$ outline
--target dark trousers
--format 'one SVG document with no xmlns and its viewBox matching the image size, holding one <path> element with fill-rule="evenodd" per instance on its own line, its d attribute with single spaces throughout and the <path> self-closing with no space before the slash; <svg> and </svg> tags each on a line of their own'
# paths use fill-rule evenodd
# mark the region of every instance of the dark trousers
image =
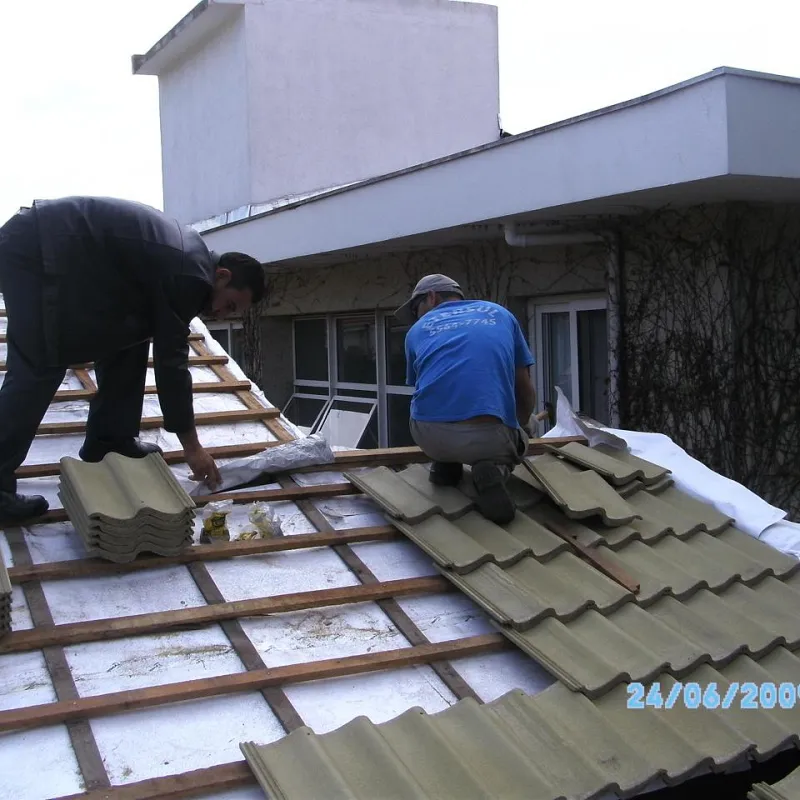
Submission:
<svg viewBox="0 0 800 800">
<path fill-rule="evenodd" d="M 36 268 L 36 251 L 22 246 L 20 239 L 14 239 L 11 221 L 0 232 L 0 281 L 7 311 L 7 351 L 5 376 L 0 391 L 0 491 L 16 492 L 15 471 L 25 460 L 39 425 L 64 379 L 67 365 L 55 367 L 38 363 L 43 360 L 42 331 L 41 274 Z M 139 433 L 150 343 L 143 342 L 95 362 L 98 391 L 91 401 L 86 430 L 86 441 L 136 437 Z M 25 353 L 17 344 L 17 337 L 29 343 Z"/>
<path fill-rule="evenodd" d="M 48 407 L 65 376 L 65 368 L 37 367 L 28 362 L 9 339 L 8 347 L 7 370 L 0 392 L 0 491 L 16 492 L 15 471 L 23 462 Z M 149 344 L 145 342 L 115 354 L 95 364 L 98 391 L 91 401 L 86 430 L 86 441 L 132 438 L 139 435 Z"/>
</svg>

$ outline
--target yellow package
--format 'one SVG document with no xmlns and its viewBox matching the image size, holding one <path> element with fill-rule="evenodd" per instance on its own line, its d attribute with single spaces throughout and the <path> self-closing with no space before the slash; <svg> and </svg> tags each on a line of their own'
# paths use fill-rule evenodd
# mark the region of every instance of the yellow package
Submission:
<svg viewBox="0 0 800 800">
<path fill-rule="evenodd" d="M 200 540 L 202 542 L 209 542 L 230 541 L 230 534 L 227 524 L 227 517 L 231 510 L 233 505 L 233 500 L 228 500 L 206 505 L 202 512 L 203 528 Z"/>
</svg>

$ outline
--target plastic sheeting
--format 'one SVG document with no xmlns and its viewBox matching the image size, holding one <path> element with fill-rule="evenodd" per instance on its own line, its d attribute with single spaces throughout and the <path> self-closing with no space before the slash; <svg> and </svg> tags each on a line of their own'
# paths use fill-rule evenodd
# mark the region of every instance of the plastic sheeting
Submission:
<svg viewBox="0 0 800 800">
<path fill-rule="evenodd" d="M 256 455 L 229 461 L 219 466 L 222 482 L 216 490 L 218 492 L 252 482 L 262 475 L 286 472 L 304 467 L 331 464 L 334 460 L 334 454 L 325 439 L 319 434 L 277 446 L 271 447 Z M 208 492 L 204 484 L 199 484 L 191 491 L 191 495 L 200 495 Z"/>
<path fill-rule="evenodd" d="M 800 525 L 786 520 L 787 512 L 773 506 L 742 485 L 716 473 L 692 457 L 666 435 L 599 427 L 577 417 L 563 393 L 557 387 L 557 425 L 543 437 L 585 436 L 592 447 L 602 443 L 619 448 L 628 447 L 633 454 L 670 469 L 676 485 L 688 494 L 711 503 L 721 512 L 735 519 L 738 527 L 754 537 L 761 539 L 785 553 L 800 558 Z"/>
</svg>

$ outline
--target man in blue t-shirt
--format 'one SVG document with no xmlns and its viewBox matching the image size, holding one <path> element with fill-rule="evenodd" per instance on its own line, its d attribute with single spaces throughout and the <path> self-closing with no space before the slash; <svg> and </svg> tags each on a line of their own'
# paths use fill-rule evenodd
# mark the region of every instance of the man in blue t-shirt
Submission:
<svg viewBox="0 0 800 800">
<path fill-rule="evenodd" d="M 436 485 L 455 486 L 462 480 L 463 464 L 471 465 L 479 510 L 489 519 L 500 524 L 512 521 L 516 510 L 505 486 L 510 467 L 518 463 L 527 450 L 528 436 L 525 427 L 535 407 L 535 393 L 528 370 L 535 362 L 516 319 L 508 310 L 490 301 L 466 300 L 459 285 L 447 276 L 436 274 L 423 277 L 414 288 L 410 300 L 394 313 L 400 322 L 411 325 L 405 341 L 408 385 L 414 386 L 410 426 L 413 439 L 433 462 L 429 479 Z"/>
</svg>

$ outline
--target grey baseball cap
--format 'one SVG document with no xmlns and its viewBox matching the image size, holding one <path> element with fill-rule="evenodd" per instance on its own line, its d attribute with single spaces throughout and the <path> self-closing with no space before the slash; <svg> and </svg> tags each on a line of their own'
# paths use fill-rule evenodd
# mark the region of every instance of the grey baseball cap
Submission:
<svg viewBox="0 0 800 800">
<path fill-rule="evenodd" d="M 456 281 L 442 274 L 432 274 L 424 277 L 416 284 L 408 301 L 395 311 L 394 316 L 403 324 L 412 325 L 416 320 L 412 307 L 417 298 L 431 292 L 456 293 L 464 297 L 463 291 Z"/>
</svg>

